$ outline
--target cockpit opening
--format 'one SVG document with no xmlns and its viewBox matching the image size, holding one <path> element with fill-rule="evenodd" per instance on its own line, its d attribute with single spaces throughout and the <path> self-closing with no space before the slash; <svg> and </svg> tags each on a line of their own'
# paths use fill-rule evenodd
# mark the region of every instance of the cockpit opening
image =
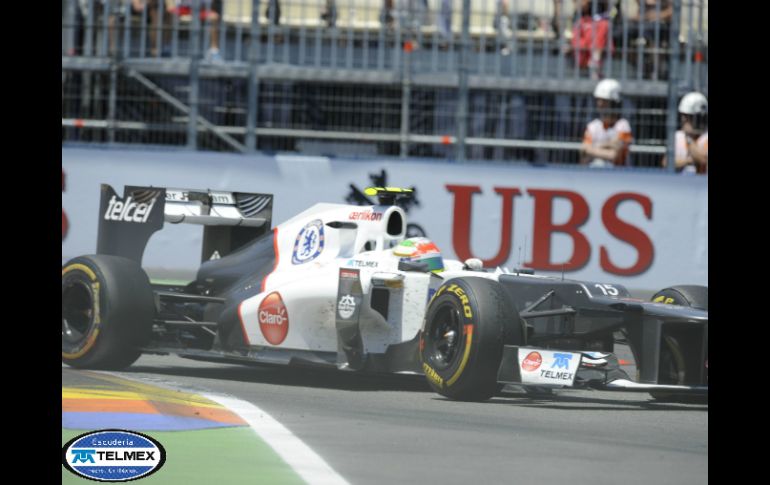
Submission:
<svg viewBox="0 0 770 485">
<path fill-rule="evenodd" d="M 402 234 L 404 229 L 404 222 L 401 213 L 397 211 L 393 211 L 390 215 L 387 225 L 387 233 L 392 236 L 397 236 Z"/>
</svg>

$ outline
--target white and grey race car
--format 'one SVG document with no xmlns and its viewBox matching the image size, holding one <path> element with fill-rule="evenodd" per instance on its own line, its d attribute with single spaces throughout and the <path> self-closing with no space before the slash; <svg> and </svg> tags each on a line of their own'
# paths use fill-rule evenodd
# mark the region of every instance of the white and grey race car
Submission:
<svg viewBox="0 0 770 485">
<path fill-rule="evenodd" d="M 676 286 L 662 290 L 649 301 L 633 299 L 622 285 L 540 276 L 527 269 L 483 269 L 479 260 L 456 261 L 443 258 L 437 246 L 426 238 L 406 238 L 406 214 L 395 202 L 410 195 L 409 189 L 369 188 L 366 194 L 378 197 L 379 204 L 368 207 L 320 203 L 271 229 L 272 195 L 127 186 L 121 198 L 107 185 L 102 185 L 97 254 L 74 258 L 62 268 L 62 361 L 76 368 L 118 369 L 129 366 L 143 353 L 170 353 L 204 361 L 314 364 L 358 371 L 424 374 L 433 390 L 451 399 L 481 401 L 492 397 L 505 383 L 542 387 L 584 387 L 651 392 L 656 398 L 708 393 L 708 298 L 705 286 Z M 185 285 L 152 284 L 141 265 L 147 240 L 166 223 L 203 224 L 202 261 L 195 280 Z M 633 381 L 621 367 L 613 350 L 620 339 L 632 349 L 638 372 Z"/>
</svg>

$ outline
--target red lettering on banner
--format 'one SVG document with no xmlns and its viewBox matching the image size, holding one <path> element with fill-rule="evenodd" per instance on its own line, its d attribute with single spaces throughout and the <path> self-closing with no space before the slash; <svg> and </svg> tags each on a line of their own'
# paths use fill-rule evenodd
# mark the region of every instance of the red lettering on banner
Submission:
<svg viewBox="0 0 770 485">
<path fill-rule="evenodd" d="M 576 192 L 565 190 L 531 189 L 526 192 L 534 198 L 534 220 L 532 258 L 525 266 L 544 271 L 576 271 L 582 268 L 589 262 L 592 248 L 588 238 L 579 230 L 588 220 L 590 212 L 586 199 Z M 610 259 L 608 248 L 600 246 L 600 266 L 606 272 L 617 275 L 634 276 L 647 272 L 654 258 L 654 246 L 646 232 L 618 218 L 617 209 L 621 203 L 630 200 L 640 204 L 647 219 L 652 220 L 652 202 L 649 197 L 636 193 L 625 192 L 612 195 L 602 207 L 602 222 L 609 233 L 617 239 L 634 247 L 638 253 L 637 261 L 628 268 L 617 267 Z M 472 221 L 472 202 L 474 194 L 482 193 L 480 186 L 466 185 L 446 185 L 447 190 L 454 195 L 452 235 L 453 248 L 459 259 L 463 260 L 474 257 L 470 244 Z M 483 261 L 484 267 L 502 266 L 509 258 L 511 249 L 514 197 L 523 194 L 518 188 L 505 188 L 497 187 L 493 190 L 502 196 L 502 223 L 499 249 L 494 257 Z M 553 233 L 564 233 L 573 240 L 573 253 L 566 262 L 551 262 Z M 553 205 L 556 198 L 566 199 L 572 207 L 572 213 L 568 221 L 562 224 L 553 224 Z"/>
<path fill-rule="evenodd" d="M 634 247 L 638 253 L 637 261 L 631 266 L 627 268 L 622 268 L 615 265 L 610 261 L 609 253 L 606 247 L 600 246 L 600 264 L 602 269 L 613 274 L 627 276 L 637 275 L 643 273 L 651 266 L 654 255 L 654 246 L 648 235 L 638 228 L 619 219 L 617 213 L 618 206 L 625 201 L 635 201 L 643 207 L 645 217 L 650 221 L 652 217 L 652 202 L 649 197 L 636 193 L 617 193 L 607 200 L 602 209 L 602 220 L 609 233 L 618 239 L 627 243 Z"/>
<path fill-rule="evenodd" d="M 474 194 L 482 192 L 479 186 L 446 185 L 446 187 L 454 196 L 452 239 L 454 249 L 459 259 L 463 260 L 474 257 L 470 247 L 471 216 L 472 210 L 472 198 Z M 490 259 L 483 261 L 484 266 L 489 267 L 499 266 L 506 262 L 510 254 L 511 246 L 513 211 L 513 198 L 522 194 L 518 188 L 497 188 L 493 190 L 502 196 L 502 217 L 501 242 L 497 255 Z"/>
<path fill-rule="evenodd" d="M 550 271 L 556 271 L 560 270 L 573 271 L 580 269 L 587 264 L 590 258 L 591 247 L 589 241 L 578 229 L 585 224 L 589 216 L 589 208 L 587 202 L 580 194 L 571 191 L 561 190 L 530 189 L 526 192 L 535 198 L 534 219 L 533 256 L 531 261 L 525 265 L 535 269 Z M 570 259 L 563 263 L 551 263 L 551 241 L 552 235 L 557 232 L 564 233 L 571 237 L 574 244 L 573 253 Z M 571 203 L 572 209 L 572 215 L 566 223 L 557 225 L 553 224 L 553 200 L 558 197 L 567 199 Z"/>
</svg>

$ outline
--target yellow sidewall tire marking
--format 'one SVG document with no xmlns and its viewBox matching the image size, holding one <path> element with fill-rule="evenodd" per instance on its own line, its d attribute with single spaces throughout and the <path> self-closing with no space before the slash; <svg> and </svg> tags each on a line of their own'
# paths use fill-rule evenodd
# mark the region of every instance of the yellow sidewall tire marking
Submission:
<svg viewBox="0 0 770 485">
<path fill-rule="evenodd" d="M 62 276 L 74 270 L 79 270 L 86 274 L 92 281 L 91 285 L 94 297 L 94 323 L 92 331 L 83 347 L 79 351 L 72 353 L 62 352 L 62 357 L 68 359 L 75 359 L 80 357 L 87 353 L 93 346 L 100 332 L 100 311 L 99 294 L 100 286 L 96 276 L 92 269 L 83 264 L 72 264 L 62 269 Z"/>
<path fill-rule="evenodd" d="M 473 325 L 467 324 L 464 326 L 467 339 L 465 348 L 462 360 L 458 369 L 452 377 L 446 382 L 448 387 L 453 385 L 457 381 L 461 375 L 468 361 L 471 347 L 473 330 Z"/>
<path fill-rule="evenodd" d="M 427 363 L 423 362 L 423 371 L 427 378 L 435 385 L 439 388 L 443 388 L 443 380 L 437 372 L 431 367 Z"/>
<path fill-rule="evenodd" d="M 71 271 L 76 270 L 81 270 L 89 276 L 92 281 L 97 281 L 95 273 L 87 266 L 83 264 L 72 264 L 62 269 L 62 276 Z"/>
</svg>

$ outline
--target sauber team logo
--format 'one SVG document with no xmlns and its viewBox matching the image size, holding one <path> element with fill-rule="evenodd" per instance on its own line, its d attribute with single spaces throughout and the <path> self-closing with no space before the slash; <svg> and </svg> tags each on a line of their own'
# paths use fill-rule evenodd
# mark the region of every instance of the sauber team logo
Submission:
<svg viewBox="0 0 770 485">
<path fill-rule="evenodd" d="M 287 335 L 289 327 L 289 319 L 287 310 L 278 292 L 273 292 L 263 299 L 259 307 L 258 316 L 261 331 L 266 341 L 273 345 L 279 345 L 284 341 Z"/>
<path fill-rule="evenodd" d="M 343 295 L 340 300 L 338 304 L 338 312 L 341 318 L 348 319 L 354 314 L 356 306 L 354 297 L 351 295 Z"/>
<path fill-rule="evenodd" d="M 320 220 L 315 220 L 310 222 L 301 229 L 296 238 L 292 256 L 292 263 L 296 265 L 306 263 L 313 260 L 319 256 L 324 248 L 324 233 L 323 222 Z"/>
</svg>

